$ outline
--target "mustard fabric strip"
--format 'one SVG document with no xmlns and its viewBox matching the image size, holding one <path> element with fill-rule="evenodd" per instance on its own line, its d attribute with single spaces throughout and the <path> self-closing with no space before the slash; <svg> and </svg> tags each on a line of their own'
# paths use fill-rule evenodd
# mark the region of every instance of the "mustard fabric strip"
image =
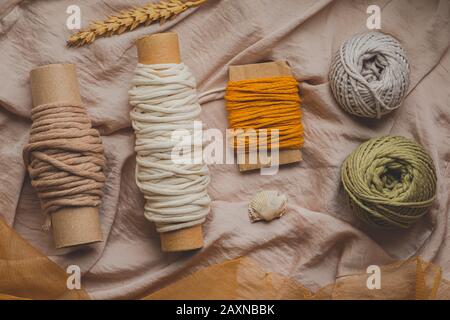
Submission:
<svg viewBox="0 0 450 320">
<path fill-rule="evenodd" d="M 81 289 L 77 289 L 69 290 L 67 286 L 67 279 L 69 275 L 61 268 L 44 255 L 34 248 L 11 228 L 0 218 L 0 300 L 27 300 L 31 299 L 48 300 L 62 299 L 69 300 L 90 299 L 87 293 Z"/>
<path fill-rule="evenodd" d="M 441 267 L 424 261 L 418 257 L 381 267 L 382 277 L 382 285 L 380 290 L 371 290 L 367 288 L 368 275 L 365 270 L 356 274 L 340 277 L 333 283 L 314 291 L 293 279 L 268 271 L 249 257 L 244 256 L 237 259 L 226 261 L 203 268 L 151 294 L 139 294 L 134 298 L 149 299 L 441 299 L 450 300 L 450 282 L 442 277 Z M 33 247 L 0 219 L 0 289 L 0 299 L 90 299 L 85 290 L 68 290 L 66 283 L 68 274 L 61 268 Z"/>
</svg>

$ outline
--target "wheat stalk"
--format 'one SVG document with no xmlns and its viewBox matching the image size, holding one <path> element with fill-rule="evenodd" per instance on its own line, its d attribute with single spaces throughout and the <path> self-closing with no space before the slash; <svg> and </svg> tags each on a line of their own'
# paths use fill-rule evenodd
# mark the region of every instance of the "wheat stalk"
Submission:
<svg viewBox="0 0 450 320">
<path fill-rule="evenodd" d="M 142 7 L 136 8 L 122 12 L 118 15 L 109 16 L 105 21 L 99 21 L 93 22 L 85 29 L 81 30 L 70 37 L 67 42 L 67 46 L 73 46 L 77 47 L 92 43 L 96 38 L 122 34 L 123 32 L 133 30 L 139 26 L 143 25 L 147 26 L 153 22 L 159 20 L 161 24 L 170 19 L 176 16 L 180 13 L 191 7 L 198 6 L 207 0 L 201 0 L 185 2 L 178 0 L 165 0 L 158 3 L 150 3 Z"/>
</svg>

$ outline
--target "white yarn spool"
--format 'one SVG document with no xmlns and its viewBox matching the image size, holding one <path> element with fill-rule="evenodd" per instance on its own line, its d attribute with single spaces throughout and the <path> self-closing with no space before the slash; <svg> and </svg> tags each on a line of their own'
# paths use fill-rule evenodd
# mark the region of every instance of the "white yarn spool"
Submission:
<svg viewBox="0 0 450 320">
<path fill-rule="evenodd" d="M 379 118 L 399 107 L 403 101 L 408 90 L 410 69 L 406 54 L 400 43 L 394 37 L 378 32 L 370 32 L 355 36 L 344 43 L 334 57 L 332 61 L 329 76 L 330 84 L 334 97 L 342 108 L 346 111 L 359 117 Z"/>
<path fill-rule="evenodd" d="M 210 210 L 210 199 L 207 193 L 207 187 L 210 181 L 208 168 L 202 161 L 184 164 L 175 163 L 171 156 L 174 147 L 179 146 L 178 141 L 172 139 L 173 130 L 185 130 L 194 136 L 194 122 L 200 114 L 201 108 L 197 101 L 196 81 L 186 65 L 182 64 L 156 64 L 152 65 L 138 64 L 132 82 L 133 88 L 129 91 L 130 103 L 133 108 L 130 115 L 136 136 L 135 150 L 137 154 L 136 175 L 136 182 L 144 196 L 146 200 L 145 210 L 144 214 L 149 221 L 156 222 L 157 232 L 167 232 L 202 224 Z M 199 145 L 192 145 L 193 148 L 202 146 L 202 138 Z"/>
</svg>

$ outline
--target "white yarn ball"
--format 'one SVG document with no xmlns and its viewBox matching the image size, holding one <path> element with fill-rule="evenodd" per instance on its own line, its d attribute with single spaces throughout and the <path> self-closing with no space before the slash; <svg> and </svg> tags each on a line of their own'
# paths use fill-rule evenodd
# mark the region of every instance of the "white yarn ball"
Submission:
<svg viewBox="0 0 450 320">
<path fill-rule="evenodd" d="M 370 32 L 355 36 L 344 43 L 334 57 L 332 61 L 329 76 L 330 84 L 334 97 L 342 108 L 346 111 L 359 117 L 379 118 L 399 107 L 403 101 L 408 90 L 410 69 L 406 54 L 400 43 L 394 37 L 378 32 Z"/>
</svg>

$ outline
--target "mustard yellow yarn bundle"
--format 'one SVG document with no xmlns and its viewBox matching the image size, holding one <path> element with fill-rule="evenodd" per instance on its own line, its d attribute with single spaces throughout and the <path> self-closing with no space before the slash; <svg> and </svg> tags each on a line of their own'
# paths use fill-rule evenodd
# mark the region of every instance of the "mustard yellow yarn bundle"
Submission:
<svg viewBox="0 0 450 320">
<path fill-rule="evenodd" d="M 253 138 L 245 135 L 246 134 L 237 135 L 232 147 L 236 148 L 240 143 L 245 146 L 256 145 L 259 147 L 265 143 L 277 143 L 278 149 L 299 149 L 303 146 L 304 140 L 304 129 L 302 124 L 301 101 L 299 94 L 298 83 L 294 77 L 290 76 L 280 76 L 278 77 L 273 77 L 234 81 L 229 81 L 227 87 L 225 98 L 227 103 L 228 119 L 231 128 L 244 130 L 253 129 L 257 131 L 257 136 Z M 271 137 L 263 138 L 260 134 L 260 130 L 267 130 L 268 134 L 271 134 L 271 130 L 278 130 L 279 134 L 278 141 L 272 141 Z"/>
<path fill-rule="evenodd" d="M 341 168 L 341 179 L 345 190 L 349 198 L 353 212 L 361 219 L 367 223 L 381 227 L 391 228 L 396 227 L 409 228 L 421 217 L 428 212 L 436 196 L 437 183 L 436 170 L 431 158 L 420 144 L 400 136 L 387 136 L 372 139 L 362 144 L 347 157 Z"/>
</svg>

